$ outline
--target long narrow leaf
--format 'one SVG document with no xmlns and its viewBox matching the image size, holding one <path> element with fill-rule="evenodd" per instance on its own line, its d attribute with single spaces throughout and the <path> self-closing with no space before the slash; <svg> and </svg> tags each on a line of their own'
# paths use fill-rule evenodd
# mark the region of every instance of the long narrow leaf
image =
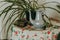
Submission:
<svg viewBox="0 0 60 40">
<path fill-rule="evenodd" d="M 20 8 L 13 8 L 10 10 L 16 10 L 14 11 L 20 10 L 24 10 Z M 5 26 L 9 20 L 11 19 L 7 19 L 7 22 L 6 21 Z M 3 26 L 1 31 L 1 33 L 4 28 Z M 12 17 L 16 14 L 14 13 L 15 14 L 10 17 Z M 12 13 L 11 12 L 11 14 L 12 14 Z"/>
<path fill-rule="evenodd" d="M 13 23 L 20 15 L 19 13 L 10 24 L 7 30 L 6 38 L 8 39 L 8 34 L 10 27 Z M 24 12 L 23 10 L 22 13 Z"/>
<path fill-rule="evenodd" d="M 5 4 L 2 4 L 0 8 L 7 4 L 8 3 L 3 3 Z"/>
<path fill-rule="evenodd" d="M 12 12 L 12 16 L 10 13 L 9 17 L 10 16 L 7 20 L 4 26 L 6 26 L 9 20 L 11 20 L 12 17 L 18 13 L 15 14 L 16 11 L 17 13 L 17 10 L 16 10 Z"/>
<path fill-rule="evenodd" d="M 5 8 L 0 15 L 0 16 L 5 13 L 10 6 L 9 6 Z"/>
<path fill-rule="evenodd" d="M 5 15 L 4 16 L 3 20 L 4 20 L 8 13 L 11 9 L 14 4 L 10 5 L 12 6 L 9 6 L 7 11 Z"/>
<path fill-rule="evenodd" d="M 46 8 L 54 10 L 60 14 L 60 11 L 55 8 L 51 7 L 45 7 Z M 42 7 L 38 7 L 40 8 L 44 8 Z M 37 8 L 37 9 L 38 9 L 38 8 Z"/>
<path fill-rule="evenodd" d="M 15 14 L 12 13 L 15 13 L 17 11 L 16 8 L 14 12 L 13 10 L 11 14 L 10 14 L 6 22 L 2 28 L 1 33 L 2 31 L 5 27 L 7 24 L 10 19 L 11 21 L 11 16 L 12 18 Z M 12 14 L 13 14 L 14 15 L 10 15 Z"/>
<path fill-rule="evenodd" d="M 8 0 L 10 1 L 0 1 L 2 2 L 6 2 L 10 3 L 8 2 L 12 3 L 16 3 L 13 5 L 17 4 L 15 5 L 18 6 L 18 4 L 22 7 L 24 8 L 20 1 L 12 1 Z"/>
<path fill-rule="evenodd" d="M 49 3 L 55 3 L 60 5 L 60 3 L 55 1 L 51 1 L 53 2 L 46 2 L 41 5 L 51 4 Z"/>
</svg>

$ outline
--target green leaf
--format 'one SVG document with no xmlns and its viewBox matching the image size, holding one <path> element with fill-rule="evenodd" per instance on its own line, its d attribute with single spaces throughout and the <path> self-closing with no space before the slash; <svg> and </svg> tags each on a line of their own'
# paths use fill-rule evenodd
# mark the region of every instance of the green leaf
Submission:
<svg viewBox="0 0 60 40">
<path fill-rule="evenodd" d="M 52 3 L 60 4 L 60 3 L 56 1 L 51 1 L 53 2 L 46 2 L 41 5 L 44 5 Z"/>
<path fill-rule="evenodd" d="M 2 4 L 0 8 L 7 4 L 9 3 L 5 3 L 3 4 Z"/>
<path fill-rule="evenodd" d="M 12 5 L 8 6 L 4 9 L 0 15 L 0 16 L 6 12 L 7 12 L 8 8 Z"/>
<path fill-rule="evenodd" d="M 15 11 L 11 11 L 13 12 L 8 16 L 10 16 L 7 20 L 4 26 L 6 26 L 9 20 L 11 20 L 14 15 L 18 14 L 17 13 L 15 14 L 15 12 L 20 11 L 15 9 Z"/>
<path fill-rule="evenodd" d="M 6 22 L 3 27 L 2 28 L 3 31 L 4 27 L 5 26 L 6 26 L 8 22 L 10 19 L 10 17 L 13 12 L 9 15 L 9 16 Z"/>
<path fill-rule="evenodd" d="M 13 23 L 20 15 L 19 13 L 14 19 L 14 21 L 13 19 L 9 26 L 7 30 L 6 38 L 8 38 L 8 34 L 10 27 Z M 21 12 L 21 13 L 22 14 L 24 11 Z"/>
<path fill-rule="evenodd" d="M 44 7 L 45 8 L 51 9 L 54 10 L 60 14 L 60 11 L 55 8 L 52 7 Z M 43 8 L 43 7 L 39 7 L 39 8 Z M 37 8 L 38 9 L 38 8 Z"/>
<path fill-rule="evenodd" d="M 9 6 L 4 16 L 3 20 L 4 20 L 8 13 L 11 9 L 14 4 L 10 5 L 12 6 Z"/>
<path fill-rule="evenodd" d="M 9 16 L 5 24 L 4 25 L 5 27 L 10 19 L 11 21 L 11 19 L 15 14 L 13 11 Z M 11 10 L 16 10 L 14 11 L 23 10 L 20 8 L 11 8 Z M 4 28 L 3 26 L 2 31 Z M 14 15 L 11 15 L 12 14 Z"/>
<path fill-rule="evenodd" d="M 60 9 L 60 5 L 57 5 L 57 8 Z"/>
</svg>

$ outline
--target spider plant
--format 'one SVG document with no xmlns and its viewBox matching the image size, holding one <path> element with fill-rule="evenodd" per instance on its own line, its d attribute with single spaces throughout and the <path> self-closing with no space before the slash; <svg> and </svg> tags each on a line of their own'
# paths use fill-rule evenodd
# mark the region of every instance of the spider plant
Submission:
<svg viewBox="0 0 60 40">
<path fill-rule="evenodd" d="M 20 19 L 24 18 L 25 14 L 28 21 L 29 21 L 29 18 L 28 17 L 29 17 L 29 9 L 33 13 L 31 15 L 32 15 L 32 19 L 35 19 L 35 15 L 36 15 L 35 12 L 36 9 L 43 8 L 44 10 L 46 10 L 46 8 L 52 9 L 58 12 L 58 13 L 60 13 L 60 11 L 52 7 L 47 7 L 45 5 L 49 3 L 58 3 L 59 4 L 58 2 L 45 2 L 45 3 L 43 3 L 42 5 L 39 5 L 37 1 L 33 0 L 33 1 L 28 0 L 27 2 L 26 0 L 5 0 L 0 2 L 5 2 L 5 4 L 3 4 L 3 6 L 8 3 L 11 3 L 12 4 L 3 9 L 1 12 L 2 12 L 0 15 L 1 17 L 3 14 L 5 14 L 3 20 L 4 21 L 8 14 L 10 15 L 8 17 L 7 21 L 5 23 L 3 28 L 6 28 L 6 25 L 9 23 L 8 27 L 6 32 L 6 39 L 8 39 L 8 32 L 9 32 L 9 30 L 12 24 L 16 21 L 17 18 Z M 49 19 L 49 17 L 46 14 L 44 14 L 46 18 L 47 17 Z M 10 11 L 13 11 L 9 14 Z M 43 19 L 45 21 L 46 24 L 46 21 Z M 33 16 L 34 15 L 34 16 Z M 13 17 L 14 17 L 14 18 Z M 13 19 L 13 20 L 12 19 Z M 11 21 L 12 20 L 12 21 Z M 50 20 L 49 20 L 50 21 Z M 10 23 L 9 22 L 10 22 Z"/>
</svg>

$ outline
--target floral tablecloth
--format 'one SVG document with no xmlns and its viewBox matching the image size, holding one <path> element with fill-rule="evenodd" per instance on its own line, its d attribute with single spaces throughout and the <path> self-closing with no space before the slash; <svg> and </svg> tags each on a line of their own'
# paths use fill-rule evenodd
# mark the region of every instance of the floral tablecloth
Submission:
<svg viewBox="0 0 60 40">
<path fill-rule="evenodd" d="M 50 28 L 46 30 L 40 31 L 35 31 L 31 30 L 33 31 L 27 30 L 26 31 L 23 27 L 22 29 L 14 26 L 12 28 L 12 37 L 10 37 L 14 40 L 56 40 L 57 36 L 57 35 L 60 31 L 60 28 L 56 29 L 54 28 Z"/>
</svg>

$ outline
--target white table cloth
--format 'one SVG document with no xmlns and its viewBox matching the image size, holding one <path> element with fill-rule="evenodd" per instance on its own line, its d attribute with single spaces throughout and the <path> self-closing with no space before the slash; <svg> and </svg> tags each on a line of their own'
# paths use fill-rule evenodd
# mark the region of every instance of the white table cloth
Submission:
<svg viewBox="0 0 60 40">
<path fill-rule="evenodd" d="M 36 31 L 30 30 L 32 31 L 28 30 L 27 30 L 23 28 L 22 29 L 14 26 L 13 24 L 12 29 L 12 37 L 10 37 L 14 40 L 56 40 L 57 36 L 57 35 L 60 31 L 60 28 L 56 29 L 58 28 L 52 28 L 52 27 L 46 30 L 40 31 L 42 30 L 38 31 Z"/>
</svg>

